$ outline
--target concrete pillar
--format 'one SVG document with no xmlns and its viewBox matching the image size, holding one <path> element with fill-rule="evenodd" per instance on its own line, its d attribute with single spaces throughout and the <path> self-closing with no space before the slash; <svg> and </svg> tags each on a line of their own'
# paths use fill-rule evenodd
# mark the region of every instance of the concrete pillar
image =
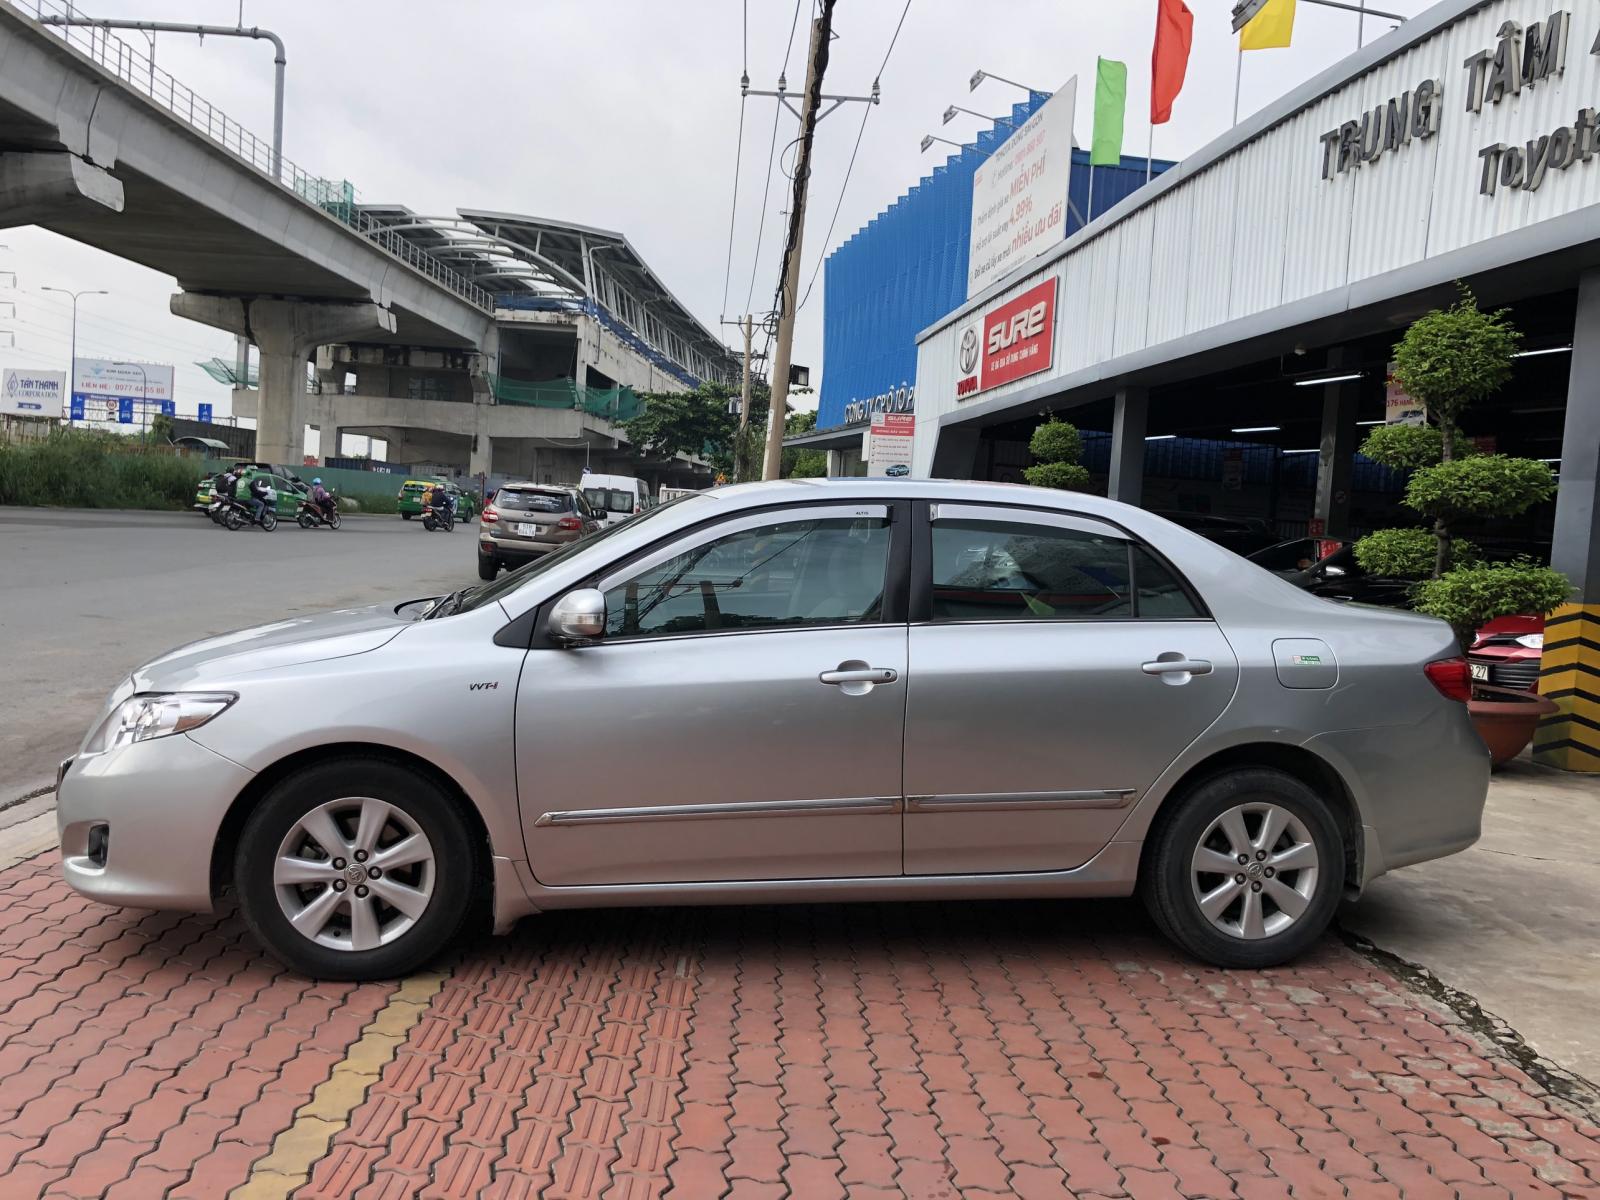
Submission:
<svg viewBox="0 0 1600 1200">
<path fill-rule="evenodd" d="M 468 473 L 476 480 L 485 479 L 493 473 L 493 441 L 487 433 L 480 432 L 475 435 L 469 455 Z"/>
<path fill-rule="evenodd" d="M 953 426 L 935 427 L 936 437 L 929 474 L 930 478 L 967 479 L 973 478 L 979 441 L 979 429 L 968 424 Z"/>
<path fill-rule="evenodd" d="M 1547 617 L 1541 665 L 1540 692 L 1559 706 L 1561 711 L 1543 720 L 1534 738 L 1535 761 L 1568 770 L 1600 773 L 1600 529 L 1596 525 L 1600 494 L 1600 270 L 1592 269 L 1580 276 L 1561 452 L 1560 475 L 1550 564 L 1565 575 L 1574 588 L 1572 600 Z"/>
<path fill-rule="evenodd" d="M 844 451 L 837 449 L 829 449 L 825 451 L 826 461 L 826 475 L 830 478 L 842 478 L 846 473 L 844 465 Z"/>
<path fill-rule="evenodd" d="M 1320 520 L 1322 534 L 1331 537 L 1348 536 L 1354 459 L 1357 447 L 1358 409 L 1362 380 L 1355 379 L 1323 385 L 1323 404 L 1317 480 L 1313 513 L 1313 530 Z M 1358 369 L 1355 359 L 1340 348 L 1329 354 L 1330 375 Z"/>
<path fill-rule="evenodd" d="M 1130 387 L 1119 390 L 1115 397 L 1108 495 L 1111 499 L 1136 506 L 1142 504 L 1148 409 L 1148 393 L 1146 389 Z"/>
<path fill-rule="evenodd" d="M 375 304 L 275 300 L 178 293 L 169 302 L 173 314 L 252 338 L 259 350 L 260 379 L 255 454 L 258 461 L 294 464 L 302 460 L 304 439 L 305 363 L 315 347 L 333 342 L 366 339 L 395 332 L 394 314 Z"/>
<path fill-rule="evenodd" d="M 121 213 L 124 207 L 123 184 L 106 171 L 71 153 L 47 152 L 15 152 L 0 154 L 0 228 L 24 226 L 48 219 L 54 222 L 78 212 L 103 216 L 105 210 Z"/>
</svg>

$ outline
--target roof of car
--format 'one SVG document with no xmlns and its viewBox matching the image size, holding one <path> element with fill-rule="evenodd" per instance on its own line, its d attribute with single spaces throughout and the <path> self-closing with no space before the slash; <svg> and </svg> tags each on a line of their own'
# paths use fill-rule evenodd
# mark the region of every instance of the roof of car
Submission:
<svg viewBox="0 0 1600 1200">
<path fill-rule="evenodd" d="M 559 484 L 544 484 L 532 482 L 509 482 L 502 485 L 499 490 L 524 490 L 568 493 L 580 490 L 575 485 Z"/>
</svg>

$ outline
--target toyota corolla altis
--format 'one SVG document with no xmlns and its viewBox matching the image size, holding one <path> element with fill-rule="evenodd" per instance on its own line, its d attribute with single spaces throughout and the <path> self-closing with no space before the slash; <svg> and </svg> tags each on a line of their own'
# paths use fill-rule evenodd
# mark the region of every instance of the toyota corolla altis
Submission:
<svg viewBox="0 0 1600 1200">
<path fill-rule="evenodd" d="M 1218 965 L 1258 967 L 1290 959 L 1320 936 L 1340 899 L 1387 870 L 1461 850 L 1478 837 L 1489 759 L 1467 716 L 1468 668 L 1447 626 L 1431 617 L 1325 602 L 1156 515 L 1092 496 L 995 484 L 861 479 L 744 485 L 690 495 L 475 588 L 431 600 L 297 618 L 195 643 L 139 667 L 114 693 L 57 785 L 63 873 L 80 893 L 114 904 L 208 912 L 229 887 L 257 937 L 288 964 L 315 977 L 361 979 L 405 973 L 441 951 L 472 912 L 489 911 L 498 930 L 538 910 L 594 906 L 886 899 L 1142 895 L 1161 927 L 1189 952 Z"/>
</svg>

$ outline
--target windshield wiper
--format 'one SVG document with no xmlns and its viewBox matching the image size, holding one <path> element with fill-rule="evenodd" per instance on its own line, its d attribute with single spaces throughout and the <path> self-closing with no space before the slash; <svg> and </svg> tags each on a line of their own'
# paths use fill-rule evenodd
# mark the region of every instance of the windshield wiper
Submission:
<svg viewBox="0 0 1600 1200">
<path fill-rule="evenodd" d="M 467 596 L 476 589 L 469 587 L 452 592 L 447 595 L 437 602 L 433 608 L 425 615 L 424 619 L 433 619 L 439 617 L 451 615 L 459 611 Z"/>
</svg>

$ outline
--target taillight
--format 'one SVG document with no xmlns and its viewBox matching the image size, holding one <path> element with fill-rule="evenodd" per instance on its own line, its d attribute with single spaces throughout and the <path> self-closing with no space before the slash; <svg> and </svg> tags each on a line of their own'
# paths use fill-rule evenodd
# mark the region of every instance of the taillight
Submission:
<svg viewBox="0 0 1600 1200">
<path fill-rule="evenodd" d="M 570 531 L 582 529 L 582 520 L 574 516 L 564 516 L 559 519 L 557 523 L 557 528 Z"/>
<path fill-rule="evenodd" d="M 498 511 L 491 507 L 486 507 L 481 514 L 481 520 L 486 523 L 498 521 L 499 517 Z"/>
<path fill-rule="evenodd" d="M 1458 656 L 1427 663 L 1424 668 L 1425 674 L 1438 691 L 1447 698 L 1455 701 L 1466 702 L 1471 699 L 1471 673 L 1466 657 Z"/>
</svg>

